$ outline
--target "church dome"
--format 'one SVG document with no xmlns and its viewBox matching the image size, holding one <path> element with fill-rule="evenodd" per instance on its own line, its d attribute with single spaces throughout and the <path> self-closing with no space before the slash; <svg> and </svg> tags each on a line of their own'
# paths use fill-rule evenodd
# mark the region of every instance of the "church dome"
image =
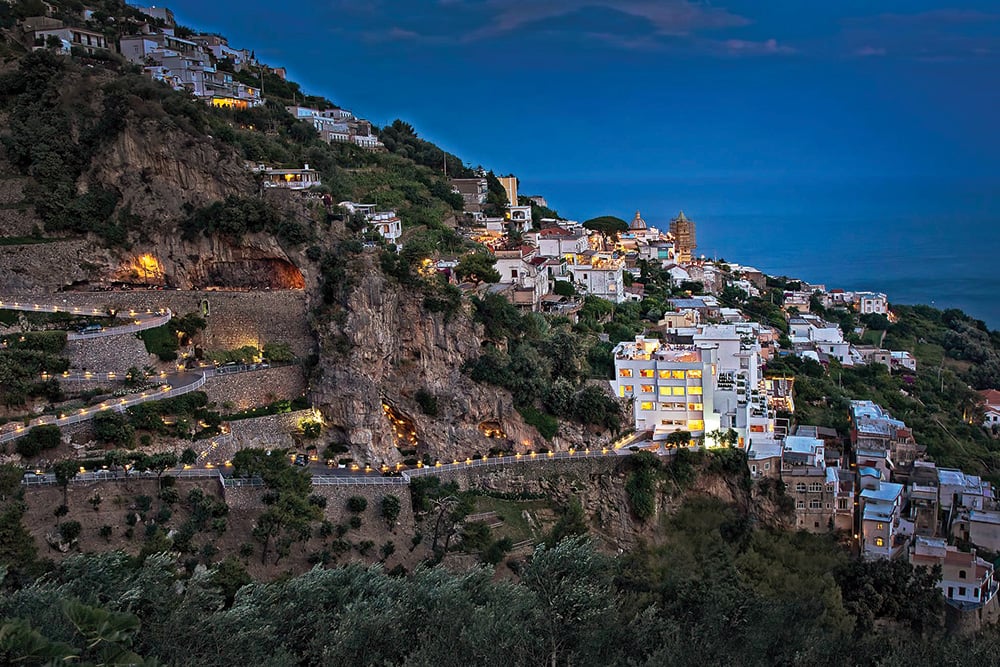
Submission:
<svg viewBox="0 0 1000 667">
<path fill-rule="evenodd" d="M 632 231 L 639 230 L 646 230 L 647 226 L 645 222 L 641 217 L 640 212 L 637 210 L 634 218 L 629 227 Z"/>
</svg>

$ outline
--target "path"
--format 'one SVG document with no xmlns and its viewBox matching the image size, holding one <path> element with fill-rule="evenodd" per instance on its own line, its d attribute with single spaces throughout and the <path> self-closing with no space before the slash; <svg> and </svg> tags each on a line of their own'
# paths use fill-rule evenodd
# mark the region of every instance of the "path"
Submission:
<svg viewBox="0 0 1000 667">
<path fill-rule="evenodd" d="M 120 326 L 110 327 L 88 333 L 67 332 L 67 341 L 83 340 L 120 335 L 137 332 L 161 326 L 167 323 L 172 317 L 172 312 L 168 309 L 160 309 L 156 311 L 149 310 L 143 311 L 130 310 L 126 313 L 131 322 Z M 62 306 L 58 305 L 4 300 L 0 298 L 0 309 L 28 312 L 59 313 L 103 317 L 109 316 L 109 312 L 96 308 L 86 308 Z M 116 311 L 114 317 L 122 318 L 126 315 L 125 311 Z"/>
</svg>

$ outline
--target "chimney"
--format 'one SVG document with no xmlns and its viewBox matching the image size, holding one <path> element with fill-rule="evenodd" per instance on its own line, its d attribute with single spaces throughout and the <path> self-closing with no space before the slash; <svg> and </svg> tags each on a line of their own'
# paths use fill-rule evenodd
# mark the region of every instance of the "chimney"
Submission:
<svg viewBox="0 0 1000 667">
<path fill-rule="evenodd" d="M 309 165 L 307 162 L 304 166 L 304 170 L 309 170 Z"/>
</svg>

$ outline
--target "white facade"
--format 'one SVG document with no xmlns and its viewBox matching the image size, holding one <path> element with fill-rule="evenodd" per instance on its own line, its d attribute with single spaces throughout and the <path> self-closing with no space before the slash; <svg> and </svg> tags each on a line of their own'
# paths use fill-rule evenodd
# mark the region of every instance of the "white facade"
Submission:
<svg viewBox="0 0 1000 667">
<path fill-rule="evenodd" d="M 714 376 L 717 353 L 715 349 L 701 349 L 692 345 L 667 345 L 656 339 L 647 339 L 640 336 L 634 341 L 622 342 L 614 349 L 615 361 L 615 378 L 610 384 L 615 395 L 631 401 L 634 409 L 634 425 L 637 432 L 650 431 L 654 440 L 665 440 L 672 432 L 687 431 L 695 438 L 720 427 L 720 419 L 714 409 Z"/>
<path fill-rule="evenodd" d="M 567 268 L 580 291 L 586 294 L 600 297 L 616 303 L 620 303 L 626 300 L 623 275 L 624 259 L 616 257 L 609 253 L 588 253 L 566 256 Z"/>
<path fill-rule="evenodd" d="M 382 236 L 386 241 L 399 247 L 399 240 L 402 234 L 401 221 L 395 211 L 383 211 L 367 216 L 370 226 Z"/>
<path fill-rule="evenodd" d="M 899 523 L 903 494 L 903 485 L 882 481 L 880 477 L 862 477 L 862 489 L 859 495 L 860 509 L 862 513 L 861 530 L 861 542 L 862 556 L 866 558 L 891 558 L 894 553 L 896 537 L 899 532 Z"/>
</svg>

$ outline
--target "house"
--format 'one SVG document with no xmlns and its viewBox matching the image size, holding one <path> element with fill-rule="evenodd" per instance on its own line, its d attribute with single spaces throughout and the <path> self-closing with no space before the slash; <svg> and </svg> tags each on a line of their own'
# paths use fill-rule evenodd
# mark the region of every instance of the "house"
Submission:
<svg viewBox="0 0 1000 667">
<path fill-rule="evenodd" d="M 992 484 L 978 476 L 965 473 L 961 470 L 948 468 L 938 468 L 939 503 L 942 510 L 947 512 L 953 509 L 978 510 L 987 509 L 993 502 Z"/>
<path fill-rule="evenodd" d="M 700 317 L 704 319 L 715 319 L 720 315 L 718 307 L 713 308 L 706 299 L 706 297 L 693 297 L 687 298 L 668 299 L 667 302 L 671 307 L 678 311 L 685 310 L 694 310 L 698 312 Z"/>
<path fill-rule="evenodd" d="M 914 372 L 917 370 L 917 363 L 915 358 L 909 351 L 891 351 L 890 354 L 891 364 L 891 368 L 902 368 Z"/>
<path fill-rule="evenodd" d="M 562 257 L 566 255 L 574 255 L 586 252 L 589 248 L 589 235 L 583 231 L 571 231 L 558 226 L 549 226 L 537 231 L 525 233 L 524 240 L 536 246 L 542 256 L 551 257 Z"/>
<path fill-rule="evenodd" d="M 548 272 L 545 266 L 547 258 L 540 256 L 536 248 L 525 245 L 514 249 L 496 250 L 492 251 L 497 261 L 494 268 L 500 273 L 500 284 L 515 286 L 511 299 L 516 306 L 529 310 L 538 311 L 543 297 L 548 294 L 550 285 Z"/>
<path fill-rule="evenodd" d="M 856 294 L 854 300 L 854 305 L 860 314 L 878 314 L 887 315 L 889 311 L 887 296 L 881 293 L 862 292 Z"/>
<path fill-rule="evenodd" d="M 859 494 L 859 509 L 861 513 L 860 536 L 862 557 L 872 559 L 897 557 L 905 538 L 899 531 L 904 485 L 883 481 L 880 474 L 871 474 L 875 471 L 860 469 L 859 473 L 861 490 Z"/>
<path fill-rule="evenodd" d="M 654 441 L 664 441 L 672 432 L 687 431 L 695 439 L 722 426 L 721 418 L 714 410 L 715 388 L 712 366 L 718 362 L 718 349 L 702 349 L 694 345 L 665 344 L 662 340 L 637 336 L 634 341 L 626 341 L 618 344 L 613 351 L 615 362 L 615 379 L 610 382 L 614 395 L 632 402 L 636 432 L 650 432 Z"/>
<path fill-rule="evenodd" d="M 960 551 L 957 547 L 948 545 L 943 538 L 917 536 L 909 551 L 909 563 L 915 567 L 922 567 L 929 570 L 936 566 L 941 567 L 941 579 L 937 584 L 949 604 L 964 611 L 987 609 L 995 616 L 995 602 L 998 585 L 994 578 L 994 567 L 992 563 L 978 556 L 975 549 L 969 552 Z"/>
<path fill-rule="evenodd" d="M 887 469 L 901 468 L 908 469 L 923 451 L 914 440 L 911 430 L 900 420 L 895 419 L 880 406 L 870 401 L 853 400 L 851 404 L 851 441 L 857 456 L 859 466 L 862 452 L 866 455 L 875 454 L 884 459 Z"/>
<path fill-rule="evenodd" d="M 686 310 L 677 312 L 671 311 L 665 312 L 657 324 L 657 328 L 665 329 L 669 330 L 683 328 L 694 327 L 701 323 L 701 316 L 697 310 Z"/>
<path fill-rule="evenodd" d="M 828 477 L 824 454 L 824 443 L 819 439 L 800 436 L 788 436 L 783 443 L 781 478 L 785 484 L 786 494 L 791 496 L 795 502 L 796 528 L 812 532 L 826 532 L 833 528 L 833 522 L 835 495 L 833 485 L 836 480 Z"/>
<path fill-rule="evenodd" d="M 488 191 L 488 184 L 486 178 L 452 178 L 450 182 L 454 191 L 462 196 L 464 204 L 463 210 L 467 213 L 480 213 L 486 202 Z"/>
<path fill-rule="evenodd" d="M 994 553 L 1000 553 L 1000 512 L 992 510 L 971 510 L 968 516 L 968 534 L 966 539 L 976 546 Z"/>
<path fill-rule="evenodd" d="M 588 250 L 584 252 L 566 255 L 567 270 L 580 291 L 586 294 L 600 297 L 616 303 L 620 303 L 626 300 L 623 272 L 625 261 L 615 253 L 599 252 Z"/>
<path fill-rule="evenodd" d="M 371 228 L 382 236 L 386 242 L 395 246 L 397 250 L 401 247 L 400 238 L 402 234 L 401 221 L 395 211 L 384 211 L 382 212 L 376 212 L 368 216 L 368 221 Z"/>
<path fill-rule="evenodd" d="M 108 43 L 106 37 L 101 33 L 81 28 L 64 26 L 60 27 L 38 29 L 28 34 L 35 47 L 46 47 L 51 38 L 58 39 L 61 45 L 61 50 L 68 53 L 74 48 L 79 48 L 92 55 L 96 50 L 108 50 Z"/>
<path fill-rule="evenodd" d="M 781 465 L 783 449 L 782 443 L 773 439 L 773 435 L 751 438 L 747 451 L 747 457 L 751 478 L 755 480 L 766 478 L 781 479 Z"/>
<path fill-rule="evenodd" d="M 523 234 L 529 232 L 532 227 L 532 217 L 530 205 L 526 206 L 508 205 L 507 215 L 511 225 L 515 231 Z"/>
<path fill-rule="evenodd" d="M 913 523 L 915 535 L 935 537 L 940 534 L 939 505 L 940 498 L 938 484 L 938 471 L 935 463 L 930 461 L 915 461 L 910 476 L 908 490 L 909 520 Z"/>
<path fill-rule="evenodd" d="M 983 426 L 993 431 L 1000 430 L 1000 391 L 993 389 L 987 389 L 979 392 L 982 397 L 982 401 L 984 408 L 984 415 Z"/>
<path fill-rule="evenodd" d="M 321 179 L 318 170 L 310 169 L 308 163 L 301 169 L 288 169 L 261 167 L 255 170 L 261 175 L 263 188 L 279 188 L 293 190 L 302 190 L 321 185 Z"/>
</svg>

